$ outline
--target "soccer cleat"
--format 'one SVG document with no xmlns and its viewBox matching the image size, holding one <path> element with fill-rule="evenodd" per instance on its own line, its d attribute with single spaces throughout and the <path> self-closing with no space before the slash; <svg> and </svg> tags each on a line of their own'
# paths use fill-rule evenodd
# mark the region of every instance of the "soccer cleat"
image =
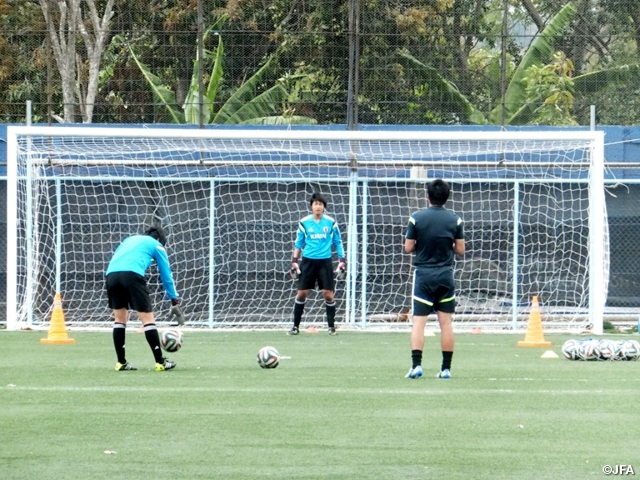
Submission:
<svg viewBox="0 0 640 480">
<path fill-rule="evenodd" d="M 329 327 L 328 332 L 329 335 L 333 336 L 337 335 L 337 333 L 335 327 Z"/>
<path fill-rule="evenodd" d="M 411 368 L 405 377 L 405 378 L 409 378 L 414 379 L 421 377 L 423 373 L 421 365 L 418 365 L 418 366 Z"/>
<path fill-rule="evenodd" d="M 445 369 L 443 370 L 442 370 L 438 373 L 436 378 L 446 379 L 450 379 L 451 378 L 451 374 L 449 369 Z"/>
<path fill-rule="evenodd" d="M 137 368 L 131 364 L 132 363 L 127 362 L 123 364 L 118 362 L 115 367 L 115 371 L 124 371 L 137 370 Z"/>
<path fill-rule="evenodd" d="M 294 327 L 293 326 L 289 332 L 287 332 L 287 335 L 298 335 L 299 333 L 299 328 L 295 326 Z"/>
<path fill-rule="evenodd" d="M 156 363 L 155 366 L 155 370 L 159 372 L 162 371 L 167 371 L 172 369 L 176 367 L 176 362 L 172 362 L 164 358 L 164 363 Z"/>
</svg>

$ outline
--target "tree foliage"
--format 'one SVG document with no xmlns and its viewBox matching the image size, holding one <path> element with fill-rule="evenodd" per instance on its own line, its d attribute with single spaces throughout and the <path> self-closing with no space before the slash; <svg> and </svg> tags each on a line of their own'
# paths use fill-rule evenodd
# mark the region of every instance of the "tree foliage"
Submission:
<svg viewBox="0 0 640 480">
<path fill-rule="evenodd" d="M 423 76 L 432 90 L 439 91 L 447 106 L 468 122 L 480 124 L 488 123 L 506 125 L 547 124 L 552 125 L 577 123 L 571 112 L 574 101 L 574 89 L 580 93 L 595 92 L 606 89 L 613 85 L 618 85 L 630 82 L 634 75 L 640 74 L 640 63 L 598 70 L 571 78 L 574 70 L 573 62 L 562 53 L 554 53 L 554 47 L 559 43 L 565 30 L 571 23 L 577 10 L 572 3 L 568 3 L 548 22 L 545 28 L 531 43 L 522 58 L 508 78 L 508 85 L 503 96 L 496 103 L 489 115 L 485 117 L 454 84 L 450 79 L 444 77 L 441 72 L 428 67 L 412 56 L 401 52 L 401 56 L 408 59 L 421 68 Z"/>
<path fill-rule="evenodd" d="M 534 110 L 532 123 L 555 126 L 577 125 L 577 121 L 573 118 L 572 110 L 574 102 L 574 83 L 571 77 L 574 69 L 574 65 L 563 52 L 556 52 L 551 63 L 541 66 L 534 64 L 529 67 L 523 80 L 526 86 L 526 94 L 528 99 L 536 99 L 539 106 Z"/>
<path fill-rule="evenodd" d="M 105 0 L 102 14 L 98 11 L 96 0 L 39 0 L 54 57 L 60 77 L 63 106 L 63 115 L 59 120 L 65 122 L 76 122 L 75 105 L 79 106 L 83 123 L 91 123 L 94 109 L 103 50 L 111 31 L 111 22 L 114 0 Z M 84 49 L 79 48 L 78 37 L 83 40 Z"/>
<path fill-rule="evenodd" d="M 56 87 L 52 85 L 51 89 L 47 89 L 47 66 L 48 58 L 45 46 L 44 28 L 42 14 L 37 3 L 12 0 L 0 0 L 0 117 L 3 122 L 11 122 L 18 118 L 24 118 L 26 101 L 31 101 L 36 105 L 46 105 L 48 93 L 54 96 Z M 46 112 L 35 116 L 34 120 L 41 121 L 46 119 Z"/>
<path fill-rule="evenodd" d="M 260 91 L 266 72 L 273 68 L 272 64 L 277 58 L 277 53 L 270 56 L 261 68 L 239 86 L 225 102 L 216 107 L 216 97 L 223 74 L 222 64 L 224 56 L 222 33 L 218 30 L 225 23 L 226 17 L 222 17 L 204 33 L 204 41 L 212 31 L 219 42 L 213 52 L 205 51 L 202 58 L 197 54 L 194 61 L 192 77 L 189 90 L 181 111 L 175 108 L 176 95 L 145 65 L 138 60 L 132 50 L 131 55 L 145 77 L 157 100 L 167 111 L 171 123 L 212 124 L 268 124 L 317 123 L 311 118 L 292 114 L 294 110 L 286 108 L 288 92 L 281 81 Z M 200 63 L 212 63 L 207 82 L 200 82 Z M 276 115 L 282 110 L 283 115 Z"/>
<path fill-rule="evenodd" d="M 230 0 L 169 0 L 145 2 L 131 0 L 107 0 L 0 0 L 0 114 L 9 121 L 24 117 L 24 101 L 33 100 L 35 119 L 110 122 L 196 122 L 200 117 L 200 94 L 192 82 L 203 81 L 203 98 L 202 115 L 219 112 L 265 63 L 269 66 L 255 86 L 252 99 L 274 87 L 273 95 L 281 97 L 283 87 L 287 92 L 287 102 L 276 101 L 278 114 L 315 118 L 320 124 L 346 123 L 348 109 L 355 108 L 358 123 L 413 124 L 535 124 L 546 97 L 534 95 L 528 82 L 535 69 L 551 68 L 555 52 L 563 52 L 572 64 L 573 100 L 570 116 L 582 125 L 588 122 L 589 104 L 597 104 L 600 123 L 640 123 L 640 100 L 636 100 L 640 34 L 640 2 L 629 0 L 574 0 L 570 3 L 549 0 L 415 0 L 411 2 L 318 0 Z M 218 37 L 210 31 L 202 46 L 203 79 L 194 78 L 197 41 L 204 25 L 211 25 L 225 15 L 224 50 L 217 68 L 225 74 L 212 83 L 214 56 L 218 51 Z M 82 21 L 69 23 L 71 5 L 78 5 Z M 545 69 L 546 85 L 558 84 Z M 49 25 L 41 10 L 43 5 L 49 9 Z M 107 25 L 102 21 L 109 10 L 114 13 Z M 59 6 L 67 6 L 65 23 Z M 158 99 L 169 92 L 174 98 Z M 630 109 L 615 108 L 624 102 Z M 106 32 L 102 40 L 95 33 Z"/>
</svg>

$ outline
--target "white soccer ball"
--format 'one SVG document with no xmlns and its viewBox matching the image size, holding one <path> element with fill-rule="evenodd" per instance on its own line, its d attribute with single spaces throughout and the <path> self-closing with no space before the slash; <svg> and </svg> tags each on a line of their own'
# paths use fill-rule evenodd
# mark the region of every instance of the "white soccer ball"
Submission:
<svg viewBox="0 0 640 480">
<path fill-rule="evenodd" d="M 160 337 L 160 341 L 162 349 L 168 352 L 176 352 L 181 349 L 183 342 L 183 336 L 180 330 L 174 329 L 163 330 Z"/>
<path fill-rule="evenodd" d="M 278 351 L 275 347 L 269 346 L 265 346 L 258 351 L 257 357 L 257 361 L 261 368 L 272 369 L 277 367 L 280 359 L 280 355 Z"/>
<path fill-rule="evenodd" d="M 575 340 L 571 339 L 565 342 L 562 347 L 562 352 L 565 357 L 570 360 L 579 360 L 578 352 L 579 342 Z"/>
<path fill-rule="evenodd" d="M 619 340 L 617 341 L 612 341 L 614 345 L 615 350 L 615 354 L 612 358 L 612 360 L 626 360 L 625 345 L 626 342 L 623 340 Z"/>
<path fill-rule="evenodd" d="M 581 340 L 578 350 L 578 356 L 580 360 L 589 361 L 594 361 L 599 359 L 600 355 L 600 344 L 599 340 L 591 339 Z"/>
<path fill-rule="evenodd" d="M 640 357 L 640 343 L 635 340 L 628 340 L 624 342 L 621 356 L 623 356 L 625 360 L 634 361 L 638 360 Z"/>
<path fill-rule="evenodd" d="M 618 354 L 618 346 L 616 341 L 608 340 L 609 339 L 604 339 L 600 341 L 600 360 L 614 360 Z"/>
</svg>

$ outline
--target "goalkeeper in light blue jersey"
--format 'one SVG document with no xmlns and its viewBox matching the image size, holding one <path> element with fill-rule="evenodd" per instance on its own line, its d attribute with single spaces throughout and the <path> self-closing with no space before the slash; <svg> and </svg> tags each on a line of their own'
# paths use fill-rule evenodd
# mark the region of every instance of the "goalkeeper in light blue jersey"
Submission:
<svg viewBox="0 0 640 480">
<path fill-rule="evenodd" d="M 115 251 L 106 271 L 105 278 L 109 307 L 114 311 L 113 341 L 117 357 L 116 371 L 137 370 L 134 366 L 125 359 L 125 335 L 130 309 L 137 311 L 138 317 L 142 323 L 146 339 L 154 355 L 156 372 L 173 369 L 176 364 L 163 357 L 157 328 L 155 323 L 151 299 L 145 276 L 146 271 L 153 262 L 157 264 L 163 286 L 171 300 L 170 318 L 175 317 L 179 326 L 185 322 L 179 306 L 180 299 L 176 290 L 168 258 L 164 246 L 166 242 L 166 235 L 161 227 L 151 227 L 145 231 L 144 235 L 135 235 L 125 238 Z"/>
<path fill-rule="evenodd" d="M 314 193 L 309 200 L 312 214 L 305 217 L 299 222 L 290 271 L 290 276 L 298 282 L 296 298 L 294 304 L 294 324 L 288 335 L 298 335 L 301 321 L 309 291 L 317 286 L 321 289 L 325 302 L 329 335 L 336 335 L 335 322 L 336 303 L 334 297 L 334 274 L 332 260 L 332 246 L 340 259 L 335 273 L 339 276 L 344 276 L 346 269 L 346 262 L 344 249 L 339 228 L 336 221 L 331 217 L 325 214 L 327 203 L 326 199 L 319 193 Z"/>
</svg>

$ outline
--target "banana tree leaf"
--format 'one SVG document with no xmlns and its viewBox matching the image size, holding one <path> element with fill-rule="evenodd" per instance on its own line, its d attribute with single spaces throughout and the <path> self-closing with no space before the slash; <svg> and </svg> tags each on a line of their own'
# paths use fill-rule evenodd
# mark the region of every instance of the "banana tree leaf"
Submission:
<svg viewBox="0 0 640 480">
<path fill-rule="evenodd" d="M 452 105 L 455 110 L 467 119 L 470 123 L 477 124 L 487 124 L 487 120 L 484 116 L 458 89 L 453 83 L 442 77 L 436 69 L 428 66 L 417 59 L 405 49 L 397 51 L 400 57 L 413 66 L 418 66 L 421 70 L 425 83 L 428 83 L 430 91 L 435 91 L 443 97 L 443 101 Z"/>
<path fill-rule="evenodd" d="M 589 94 L 598 92 L 614 84 L 629 82 L 636 82 L 640 74 L 640 64 L 630 64 L 626 65 L 610 68 L 577 76 L 573 79 L 574 83 L 574 90 L 576 94 Z"/>
<path fill-rule="evenodd" d="M 195 59 L 192 77 L 189 89 L 183 105 L 183 109 L 186 123 L 193 124 L 200 124 L 200 112 L 198 82 L 199 61 Z M 205 124 L 209 123 L 211 116 L 213 106 L 203 94 L 203 114 L 202 119 Z"/>
<path fill-rule="evenodd" d="M 221 35 L 218 35 L 218 46 L 216 52 L 216 58 L 211 72 L 209 84 L 206 92 L 206 96 L 211 105 L 214 105 L 220 80 L 223 75 L 222 63 L 223 59 L 223 55 L 224 49 Z"/>
<path fill-rule="evenodd" d="M 294 116 L 270 116 L 268 117 L 254 118 L 241 123 L 243 124 L 260 125 L 313 125 L 317 124 L 317 120 L 310 117 L 292 115 Z"/>
<path fill-rule="evenodd" d="M 277 84 L 259 95 L 254 97 L 245 103 L 231 115 L 227 119 L 225 123 L 230 124 L 239 124 L 255 118 L 265 117 L 276 112 L 278 108 L 288 97 L 288 92 L 282 85 Z"/>
<path fill-rule="evenodd" d="M 218 34 L 218 44 L 216 52 L 216 58 L 211 73 L 207 89 L 203 96 L 203 122 L 206 124 L 210 123 L 213 113 L 218 84 L 223 74 L 222 65 L 223 47 L 222 36 Z M 196 124 L 200 124 L 199 107 L 199 68 L 200 60 L 196 54 L 189 90 L 183 106 L 185 117 L 187 123 Z M 226 18 L 225 15 L 213 25 L 207 29 L 203 37 L 204 42 L 210 33 L 215 29 L 219 28 Z"/>
<path fill-rule="evenodd" d="M 161 103 L 166 108 L 172 123 L 181 124 L 185 123 L 184 114 L 174 107 L 176 104 L 176 98 L 174 93 L 162 83 L 160 79 L 150 71 L 146 65 L 140 62 L 133 51 L 130 46 L 128 47 L 132 57 L 136 63 L 147 82 L 151 87 L 153 94 L 157 101 Z"/>
<path fill-rule="evenodd" d="M 527 125 L 531 123 L 535 117 L 535 113 L 534 104 L 530 102 L 527 103 L 519 106 L 519 107 L 516 111 L 512 113 L 511 117 L 504 123 L 507 125 Z"/>
<path fill-rule="evenodd" d="M 235 123 L 228 120 L 235 115 L 238 110 L 242 108 L 255 97 L 258 86 L 264 76 L 269 70 L 273 61 L 277 55 L 272 55 L 267 61 L 258 71 L 236 90 L 215 115 L 212 123 L 218 124 Z M 248 118 L 243 116 L 242 121 Z M 280 86 L 283 90 L 285 88 Z M 240 117 L 235 117 L 239 119 Z"/>
<path fill-rule="evenodd" d="M 523 80 L 529 67 L 533 65 L 542 65 L 550 60 L 555 52 L 555 41 L 559 39 L 565 29 L 573 19 L 577 8 L 571 3 L 567 3 L 556 15 L 530 45 L 511 77 L 504 96 L 505 124 L 510 125 L 521 124 L 519 119 L 525 118 L 533 114 L 532 104 L 528 106 L 530 114 L 523 109 L 527 102 L 526 87 Z M 500 104 L 495 107 L 490 114 L 489 119 L 492 124 L 501 124 L 502 98 Z"/>
</svg>

